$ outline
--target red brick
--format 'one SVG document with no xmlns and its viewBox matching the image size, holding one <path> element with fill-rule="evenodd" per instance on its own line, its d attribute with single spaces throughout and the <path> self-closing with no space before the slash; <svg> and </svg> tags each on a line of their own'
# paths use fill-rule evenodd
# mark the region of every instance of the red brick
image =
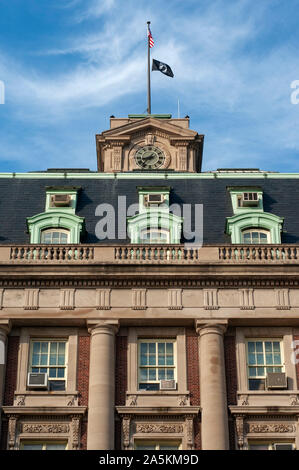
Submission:
<svg viewBox="0 0 299 470">
<path fill-rule="evenodd" d="M 198 336 L 194 330 L 190 328 L 186 328 L 186 338 L 187 360 L 187 386 L 190 393 L 190 406 L 200 406 L 200 388 L 199 365 Z M 201 449 L 201 439 L 200 422 L 200 418 L 194 418 L 194 447 L 197 451 Z"/>
<path fill-rule="evenodd" d="M 127 356 L 128 342 L 126 336 L 116 336 L 116 357 L 115 372 L 116 370 L 115 379 L 115 403 L 117 406 L 121 406 L 125 405 L 126 401 L 127 381 Z M 121 423 L 118 419 L 115 424 L 115 447 L 117 450 L 121 449 Z"/>
<path fill-rule="evenodd" d="M 77 381 L 77 389 L 79 393 L 79 397 L 78 402 L 79 406 L 88 406 L 89 377 L 89 371 L 90 349 L 90 335 L 80 336 L 79 335 L 78 350 Z M 84 450 L 87 449 L 87 418 L 85 417 L 81 423 L 81 428 L 80 449 Z"/>
</svg>

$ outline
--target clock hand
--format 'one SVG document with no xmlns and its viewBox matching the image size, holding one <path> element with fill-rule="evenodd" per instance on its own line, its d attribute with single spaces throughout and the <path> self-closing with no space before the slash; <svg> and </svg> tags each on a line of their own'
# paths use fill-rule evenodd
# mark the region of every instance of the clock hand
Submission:
<svg viewBox="0 0 299 470">
<path fill-rule="evenodd" d="M 145 156 L 144 155 L 143 160 L 146 160 L 151 158 L 155 156 L 154 154 L 150 154 L 152 155 Z"/>
</svg>

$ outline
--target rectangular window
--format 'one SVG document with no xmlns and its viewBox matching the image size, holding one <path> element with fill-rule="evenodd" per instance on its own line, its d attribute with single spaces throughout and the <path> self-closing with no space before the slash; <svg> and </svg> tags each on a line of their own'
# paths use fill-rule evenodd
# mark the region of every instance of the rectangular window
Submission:
<svg viewBox="0 0 299 470">
<path fill-rule="evenodd" d="M 40 450 L 38 451 L 45 450 L 66 450 L 67 446 L 67 442 L 59 441 L 61 442 L 51 441 L 46 442 L 38 441 L 21 441 L 20 449 L 23 450 L 31 450 L 29 451 L 36 450 Z"/>
<path fill-rule="evenodd" d="M 267 441 L 269 442 L 249 442 L 249 450 L 263 450 L 261 451 L 270 450 L 295 450 L 295 447 L 293 443 L 285 442 L 271 442 Z"/>
<path fill-rule="evenodd" d="M 140 440 L 136 440 L 135 443 L 135 450 L 151 450 L 155 451 L 159 450 L 163 451 L 164 450 L 179 450 L 181 447 L 181 442 L 177 441 L 152 441 Z"/>
<path fill-rule="evenodd" d="M 152 339 L 139 340 L 139 352 L 138 354 L 139 358 L 138 362 L 139 366 L 138 376 L 139 388 L 141 390 L 160 390 L 160 380 L 176 380 L 175 351 L 176 342 L 174 340 L 158 339 L 160 340 Z"/>
<path fill-rule="evenodd" d="M 30 347 L 30 359 L 29 372 L 38 373 L 48 373 L 49 390 L 66 390 L 66 358 L 67 342 L 64 340 L 32 340 Z"/>
<path fill-rule="evenodd" d="M 251 339 L 247 341 L 247 359 L 248 381 L 248 386 L 249 390 L 265 390 L 265 385 L 267 373 L 278 373 L 284 372 L 284 367 L 282 355 L 282 341 L 278 339 Z"/>
</svg>

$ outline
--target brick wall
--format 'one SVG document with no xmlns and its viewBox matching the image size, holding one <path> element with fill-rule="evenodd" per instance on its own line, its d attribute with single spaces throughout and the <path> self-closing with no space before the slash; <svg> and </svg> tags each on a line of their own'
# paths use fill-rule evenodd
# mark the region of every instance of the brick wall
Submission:
<svg viewBox="0 0 299 470">
<path fill-rule="evenodd" d="M 116 336 L 116 357 L 115 372 L 116 370 L 115 379 L 115 402 L 116 406 L 121 406 L 125 405 L 126 401 L 127 379 L 127 351 L 128 345 L 127 336 Z M 121 450 L 121 422 L 117 417 L 115 424 L 115 450 Z"/>
<path fill-rule="evenodd" d="M 78 402 L 79 406 L 88 406 L 89 377 L 89 369 L 90 347 L 90 335 L 84 336 L 79 336 L 78 347 L 78 353 L 77 376 L 77 389 L 79 393 L 79 397 Z M 87 447 L 87 414 L 83 419 L 81 423 L 80 449 L 85 450 Z"/>
<path fill-rule="evenodd" d="M 237 374 L 236 353 L 236 349 L 235 336 L 228 336 L 230 335 L 224 337 L 224 346 L 225 362 L 226 376 L 227 398 L 228 405 L 237 405 Z M 229 432 L 230 450 L 235 450 L 235 430 L 234 423 L 229 415 Z"/>
<path fill-rule="evenodd" d="M 8 336 L 7 353 L 7 357 L 6 370 L 4 394 L 3 406 L 9 406 L 13 405 L 14 399 L 14 393 L 16 388 L 17 372 L 18 357 L 19 343 L 19 337 L 15 336 Z M 2 422 L 1 443 L 1 449 L 5 450 L 7 446 L 7 438 L 8 424 L 5 418 Z"/>
<path fill-rule="evenodd" d="M 190 393 L 190 402 L 191 406 L 200 406 L 200 389 L 199 366 L 198 336 L 192 328 L 186 330 L 186 338 L 187 360 L 187 386 Z M 200 450 L 201 448 L 201 437 L 200 422 L 200 418 L 194 418 L 194 445 L 195 449 Z"/>
</svg>

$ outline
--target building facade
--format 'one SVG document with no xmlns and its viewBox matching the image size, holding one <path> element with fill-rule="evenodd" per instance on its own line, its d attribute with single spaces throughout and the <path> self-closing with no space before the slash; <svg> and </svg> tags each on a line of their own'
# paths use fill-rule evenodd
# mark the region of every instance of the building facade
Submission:
<svg viewBox="0 0 299 470">
<path fill-rule="evenodd" d="M 189 118 L 173 119 L 170 115 L 130 116 L 122 119 L 110 118 L 110 129 L 96 136 L 98 172 L 81 169 L 52 169 L 43 172 L 0 174 L 0 367 L 1 449 L 8 449 L 111 449 L 179 449 L 183 450 L 236 449 L 296 449 L 299 445 L 299 351 L 299 208 L 298 174 L 283 174 L 252 169 L 223 169 L 201 172 L 204 136 L 189 128 Z"/>
</svg>

